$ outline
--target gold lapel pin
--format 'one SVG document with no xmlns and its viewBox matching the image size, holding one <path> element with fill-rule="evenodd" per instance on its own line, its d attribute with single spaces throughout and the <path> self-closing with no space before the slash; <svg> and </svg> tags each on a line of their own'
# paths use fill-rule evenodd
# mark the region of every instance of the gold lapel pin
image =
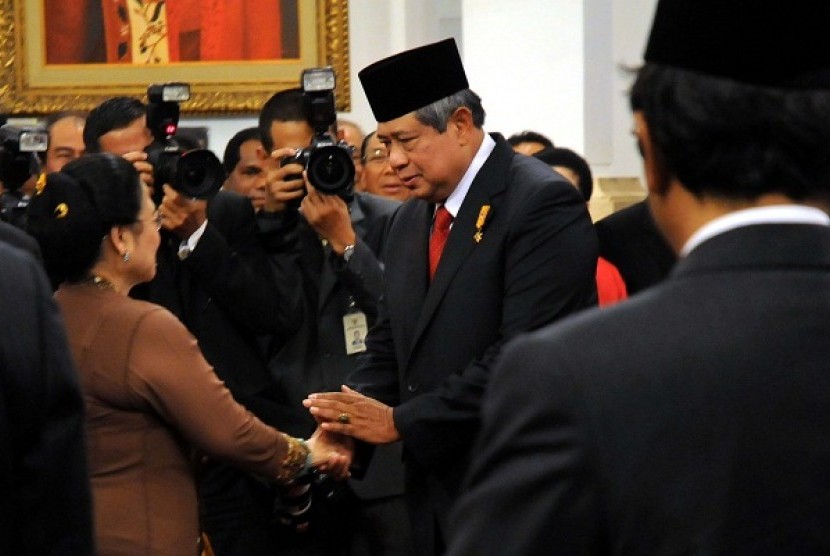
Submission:
<svg viewBox="0 0 830 556">
<path fill-rule="evenodd" d="M 474 239 L 476 243 L 480 243 L 483 238 L 483 228 L 486 222 L 487 217 L 490 211 L 490 205 L 483 205 L 480 210 L 476 223 L 476 232 L 474 235 Z"/>
</svg>

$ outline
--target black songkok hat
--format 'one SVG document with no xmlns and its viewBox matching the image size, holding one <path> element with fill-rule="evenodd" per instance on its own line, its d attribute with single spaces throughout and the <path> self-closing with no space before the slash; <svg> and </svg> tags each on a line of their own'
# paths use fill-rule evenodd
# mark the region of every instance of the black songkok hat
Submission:
<svg viewBox="0 0 830 556">
<path fill-rule="evenodd" d="M 469 86 L 458 50 L 454 39 L 450 38 L 403 52 L 376 62 L 360 71 L 358 75 L 376 120 L 380 122 L 385 122 L 419 109 L 464 89 Z"/>
<path fill-rule="evenodd" d="M 659 0 L 644 57 L 646 62 L 665 65 L 756 85 L 783 88 L 825 88 L 830 86 L 830 0 Z"/>
</svg>

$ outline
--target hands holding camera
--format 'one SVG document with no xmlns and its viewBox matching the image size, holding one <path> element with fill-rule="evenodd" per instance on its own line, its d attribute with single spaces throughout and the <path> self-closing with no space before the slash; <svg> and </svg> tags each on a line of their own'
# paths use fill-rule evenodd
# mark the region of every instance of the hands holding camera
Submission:
<svg viewBox="0 0 830 556">
<path fill-rule="evenodd" d="M 147 160 L 148 156 L 146 152 L 142 150 L 140 151 L 133 151 L 127 152 L 121 155 L 124 159 L 133 164 L 133 166 L 138 173 L 141 181 L 144 186 L 150 189 L 152 195 L 154 183 L 154 169 L 151 163 Z"/>
<path fill-rule="evenodd" d="M 264 209 L 269 212 L 283 212 L 291 203 L 299 205 L 300 201 L 305 194 L 305 179 L 302 175 L 304 170 L 303 165 L 298 163 L 281 166 L 281 160 L 296 155 L 297 149 L 286 147 L 273 150 L 270 155 L 271 166 L 267 172 L 266 201 Z"/>
<path fill-rule="evenodd" d="M 347 203 L 338 195 L 322 194 L 309 182 L 303 164 L 291 163 L 281 166 L 281 161 L 296 154 L 298 149 L 288 148 L 275 149 L 271 154 L 272 169 L 268 171 L 265 210 L 279 213 L 291 204 L 299 204 L 299 208 L 312 228 L 322 238 L 328 241 L 336 254 L 342 255 L 346 246 L 355 244 L 356 236 L 351 220 Z"/>
</svg>

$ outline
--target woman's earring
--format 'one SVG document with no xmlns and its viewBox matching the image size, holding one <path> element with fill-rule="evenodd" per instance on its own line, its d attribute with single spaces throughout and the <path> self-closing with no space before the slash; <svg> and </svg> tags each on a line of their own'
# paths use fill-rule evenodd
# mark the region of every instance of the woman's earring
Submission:
<svg viewBox="0 0 830 556">
<path fill-rule="evenodd" d="M 129 262 L 130 258 L 130 253 L 127 251 L 125 251 L 122 257 L 123 262 L 125 263 Z"/>
</svg>

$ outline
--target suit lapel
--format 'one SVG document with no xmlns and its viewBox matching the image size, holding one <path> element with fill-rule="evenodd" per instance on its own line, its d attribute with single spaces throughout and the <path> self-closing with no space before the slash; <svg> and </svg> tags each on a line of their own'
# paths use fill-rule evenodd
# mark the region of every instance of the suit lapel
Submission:
<svg viewBox="0 0 830 556">
<path fill-rule="evenodd" d="M 498 213 L 498 195 L 504 190 L 506 182 L 506 173 L 513 154 L 512 149 L 501 141 L 497 141 L 497 145 L 475 178 L 454 221 L 433 281 L 429 287 L 416 326 L 412 344 L 414 348 L 433 316 L 450 285 L 461 267 L 478 244 L 475 240 L 478 219 L 483 207 L 490 206 L 484 229 Z M 426 269 L 428 254 L 424 253 L 423 258 Z"/>
</svg>

